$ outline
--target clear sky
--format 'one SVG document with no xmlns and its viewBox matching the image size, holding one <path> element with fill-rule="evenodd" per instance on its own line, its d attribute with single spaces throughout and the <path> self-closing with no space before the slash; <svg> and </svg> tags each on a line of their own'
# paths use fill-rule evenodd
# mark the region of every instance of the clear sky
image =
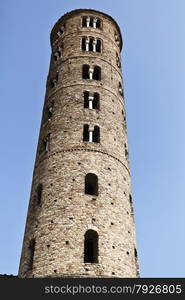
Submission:
<svg viewBox="0 0 185 300">
<path fill-rule="evenodd" d="M 0 83 L 1 113 L 0 122 L 1 143 L 0 152 L 0 184 L 1 188 L 0 201 L 0 273 L 17 274 L 30 192 L 38 136 L 50 57 L 49 34 L 56 21 L 66 12 L 78 8 L 90 8 L 100 10 L 111 15 L 119 24 L 122 32 L 124 43 L 122 54 L 122 61 L 125 92 L 131 173 L 137 235 L 137 242 L 141 277 L 185 277 L 185 198 L 184 194 L 185 182 L 185 64 L 185 0 L 81 0 L 77 1 L 45 0 L 0 0 L 0 32 L 1 39 L 0 54 L 1 66 Z"/>
</svg>

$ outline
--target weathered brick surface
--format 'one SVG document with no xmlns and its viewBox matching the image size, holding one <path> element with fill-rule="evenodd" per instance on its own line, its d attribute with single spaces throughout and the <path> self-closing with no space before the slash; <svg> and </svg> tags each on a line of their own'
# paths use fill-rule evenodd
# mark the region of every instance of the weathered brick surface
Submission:
<svg viewBox="0 0 185 300">
<path fill-rule="evenodd" d="M 121 70 L 116 64 L 116 53 L 120 53 L 121 41 L 119 28 L 112 18 L 100 12 L 88 10 L 78 10 L 63 16 L 55 25 L 51 34 L 51 44 L 54 54 L 58 46 L 63 45 L 62 57 L 56 62 L 52 53 L 49 73 L 37 152 L 24 239 L 19 271 L 19 277 L 45 277 L 49 276 L 96 277 L 138 277 L 137 259 L 135 257 L 135 227 L 130 199 L 131 187 L 128 158 L 125 154 L 125 146 L 128 150 L 125 115 L 124 100 L 118 91 L 119 84 L 122 80 Z M 84 263 L 84 234 L 89 228 L 97 231 L 99 237 L 98 252 L 98 263 Z M 85 36 L 97 37 L 103 41 L 102 53 L 81 51 L 81 38 Z M 99 192 L 98 196 L 84 194 L 84 178 L 87 173 L 94 173 L 98 176 Z M 83 142 L 83 124 L 96 125 L 100 126 L 100 143 Z M 82 64 L 96 65 L 100 66 L 102 71 L 102 81 L 82 79 Z M 84 107 L 83 92 L 86 90 L 93 93 L 97 91 L 100 95 L 100 109 L 91 110 Z M 102 29 L 82 27 L 81 22 L 82 16 L 96 16 L 102 20 Z M 29 243 L 32 238 L 36 240 L 32 270 L 26 271 L 29 253 Z M 42 141 L 50 133 L 49 147 L 48 151 L 40 153 L 39 149 Z M 36 189 L 42 183 L 43 189 L 40 207 L 35 200 Z M 58 72 L 58 81 L 56 87 L 51 88 L 49 84 L 50 78 L 54 77 Z M 56 34 L 60 26 L 65 23 L 65 32 L 56 40 Z M 52 116 L 49 121 L 46 117 L 47 107 L 53 103 Z M 115 40 L 115 33 L 120 37 L 120 48 Z"/>
</svg>

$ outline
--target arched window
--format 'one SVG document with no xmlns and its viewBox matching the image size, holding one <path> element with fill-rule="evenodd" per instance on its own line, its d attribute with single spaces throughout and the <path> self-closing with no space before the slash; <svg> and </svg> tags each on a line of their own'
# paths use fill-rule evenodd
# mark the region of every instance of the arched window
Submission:
<svg viewBox="0 0 185 300">
<path fill-rule="evenodd" d="M 89 79 L 89 65 L 85 64 L 84 64 L 82 68 L 82 78 L 85 79 Z"/>
<path fill-rule="evenodd" d="M 40 206 L 41 206 L 42 194 L 43 189 L 43 185 L 41 184 L 40 183 L 37 187 L 36 192 L 36 204 Z"/>
<path fill-rule="evenodd" d="M 101 20 L 99 19 L 97 19 L 96 26 L 96 28 L 100 28 L 101 26 Z"/>
<path fill-rule="evenodd" d="M 31 271 L 33 267 L 33 263 L 35 248 L 35 239 L 31 239 L 31 240 L 28 247 L 28 251 L 27 254 L 28 252 L 27 261 L 27 265 L 26 267 L 27 271 Z"/>
<path fill-rule="evenodd" d="M 86 51 L 86 38 L 84 36 L 82 39 L 82 50 L 85 51 Z"/>
<path fill-rule="evenodd" d="M 93 109 L 99 109 L 100 107 L 100 102 L 99 104 L 100 100 L 99 102 L 100 98 L 100 97 L 99 93 L 96 93 L 95 91 L 94 96 L 93 105 Z"/>
<path fill-rule="evenodd" d="M 89 108 L 89 92 L 88 91 L 84 91 L 84 108 Z"/>
<path fill-rule="evenodd" d="M 133 209 L 133 204 L 132 197 L 133 196 L 129 195 L 129 199 L 131 210 L 131 212 L 132 216 L 134 212 Z"/>
<path fill-rule="evenodd" d="M 95 39 L 91 38 L 90 37 L 89 46 L 89 51 L 93 51 L 93 40 Z"/>
<path fill-rule="evenodd" d="M 93 142 L 99 143 L 100 141 L 100 130 L 99 126 L 95 125 L 97 126 L 94 126 L 93 137 Z"/>
<path fill-rule="evenodd" d="M 88 143 L 89 139 L 89 125 L 85 124 L 84 123 L 83 134 L 83 141 L 87 141 Z"/>
<path fill-rule="evenodd" d="M 120 81 L 118 87 L 119 93 L 122 97 L 123 95 L 123 90 L 121 82 Z"/>
<path fill-rule="evenodd" d="M 94 68 L 93 77 L 94 80 L 101 80 L 101 68 L 99 66 L 95 66 Z"/>
<path fill-rule="evenodd" d="M 124 144 L 125 148 L 125 156 L 128 160 L 128 152 L 126 143 Z"/>
<path fill-rule="evenodd" d="M 50 134 L 49 134 L 42 140 L 41 151 L 42 152 L 48 152 L 49 148 Z"/>
<path fill-rule="evenodd" d="M 59 29 L 57 33 L 57 38 L 58 38 L 64 33 L 65 29 L 65 24 L 62 24 Z"/>
<path fill-rule="evenodd" d="M 50 88 L 52 88 L 56 87 L 58 80 L 58 75 L 57 73 L 55 77 L 50 79 L 49 84 Z"/>
<path fill-rule="evenodd" d="M 84 263 L 98 263 L 98 233 L 96 231 L 92 230 L 88 230 L 87 232 L 86 230 L 84 241 Z"/>
<path fill-rule="evenodd" d="M 52 102 L 50 103 L 49 104 L 46 108 L 44 120 L 45 118 L 45 121 L 47 121 L 51 119 L 53 114 L 54 101 L 50 101 Z"/>
<path fill-rule="evenodd" d="M 93 17 L 86 16 L 82 17 L 82 27 L 87 27 L 100 28 L 101 26 L 101 20 L 94 17 Z"/>
<path fill-rule="evenodd" d="M 53 56 L 54 56 L 54 60 L 58 61 L 61 57 L 62 53 L 63 45 L 62 43 L 60 47 L 59 45 L 58 47 L 54 53 Z"/>
<path fill-rule="evenodd" d="M 88 173 L 85 177 L 85 194 L 94 195 L 98 196 L 98 179 L 97 175 L 96 175 L 92 173 Z"/>
<path fill-rule="evenodd" d="M 101 52 L 101 40 L 97 40 L 96 50 L 97 52 Z"/>
</svg>

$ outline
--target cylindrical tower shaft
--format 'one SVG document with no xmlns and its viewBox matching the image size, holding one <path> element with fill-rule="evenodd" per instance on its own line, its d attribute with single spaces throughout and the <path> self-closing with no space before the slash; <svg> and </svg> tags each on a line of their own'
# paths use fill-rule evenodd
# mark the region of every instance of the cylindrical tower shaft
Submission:
<svg viewBox="0 0 185 300">
<path fill-rule="evenodd" d="M 31 192 L 21 258 L 19 272 L 19 277 L 138 277 L 138 268 L 131 191 L 131 184 L 128 157 L 128 148 L 120 53 L 122 46 L 122 37 L 117 23 L 108 15 L 95 10 L 79 9 L 66 14 L 56 23 L 51 33 L 51 46 L 52 50 L 50 67 L 47 82 L 45 99 Z"/>
</svg>

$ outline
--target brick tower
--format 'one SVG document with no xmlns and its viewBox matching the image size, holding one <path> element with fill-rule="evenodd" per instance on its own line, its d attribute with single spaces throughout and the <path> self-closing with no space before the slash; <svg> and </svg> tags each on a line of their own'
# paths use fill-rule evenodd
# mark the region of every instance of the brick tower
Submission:
<svg viewBox="0 0 185 300">
<path fill-rule="evenodd" d="M 131 190 L 131 183 L 128 158 L 128 149 L 125 112 L 120 53 L 122 46 L 122 39 L 119 27 L 112 17 L 99 11 L 87 9 L 77 9 L 66 14 L 58 20 L 51 32 L 51 46 L 52 50 L 50 67 L 47 82 L 45 99 L 31 192 L 21 258 L 19 272 L 19 277 L 138 277 L 138 267 Z"/>
</svg>

